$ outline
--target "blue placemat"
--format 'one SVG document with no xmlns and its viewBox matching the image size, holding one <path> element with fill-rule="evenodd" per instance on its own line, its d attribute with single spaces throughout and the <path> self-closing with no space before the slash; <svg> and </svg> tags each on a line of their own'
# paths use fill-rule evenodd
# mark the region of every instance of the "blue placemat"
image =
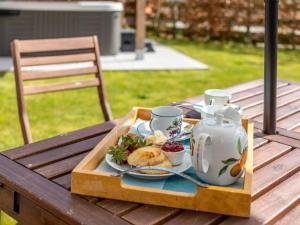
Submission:
<svg viewBox="0 0 300 225">
<path fill-rule="evenodd" d="M 178 191 L 178 192 L 195 193 L 196 191 L 196 185 L 190 181 L 187 180 L 176 175 L 170 177 L 165 179 L 157 180 L 149 180 L 137 178 L 133 177 L 129 175 L 125 175 L 123 178 L 123 182 L 128 185 L 144 187 L 149 188 L 154 188 L 163 190 Z M 107 172 L 111 173 L 116 171 L 112 168 L 103 160 L 96 169 L 96 171 Z M 198 179 L 193 168 L 188 169 L 185 173 L 195 178 L 196 179 Z M 188 140 L 181 142 L 184 146 L 186 150 L 189 154 L 190 150 L 189 143 L 189 140 Z"/>
<path fill-rule="evenodd" d="M 144 187 L 149 188 L 155 188 L 163 190 L 168 190 L 181 192 L 194 193 L 196 192 L 196 185 L 193 183 L 187 180 L 176 175 L 170 177 L 165 179 L 155 180 L 149 180 L 137 178 L 133 177 L 129 175 L 124 175 L 123 178 L 123 182 L 128 185 Z M 104 172 L 108 172 L 112 173 L 116 171 L 108 165 L 105 161 L 102 161 L 99 165 L 95 170 L 95 171 Z M 191 168 L 185 172 L 187 174 L 194 177 L 194 178 L 198 179 L 193 168 Z"/>
</svg>

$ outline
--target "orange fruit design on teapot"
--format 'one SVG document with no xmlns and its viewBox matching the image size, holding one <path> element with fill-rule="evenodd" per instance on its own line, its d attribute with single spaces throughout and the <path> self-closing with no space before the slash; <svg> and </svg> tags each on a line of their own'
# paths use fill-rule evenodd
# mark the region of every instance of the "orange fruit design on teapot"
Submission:
<svg viewBox="0 0 300 225">
<path fill-rule="evenodd" d="M 244 168 L 247 160 L 247 149 L 246 149 L 243 151 L 240 139 L 238 139 L 238 142 L 237 147 L 238 151 L 241 156 L 242 157 L 238 160 L 239 159 L 232 158 L 225 160 L 221 161 L 226 165 L 219 171 L 219 176 L 226 172 L 227 168 L 231 165 L 233 164 L 235 165 L 231 168 L 230 173 L 231 176 L 234 177 L 238 176 Z"/>
</svg>

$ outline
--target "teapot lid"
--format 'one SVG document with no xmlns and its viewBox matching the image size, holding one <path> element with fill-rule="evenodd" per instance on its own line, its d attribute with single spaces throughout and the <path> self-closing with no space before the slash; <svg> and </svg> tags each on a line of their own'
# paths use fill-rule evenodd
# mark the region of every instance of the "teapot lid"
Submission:
<svg viewBox="0 0 300 225">
<path fill-rule="evenodd" d="M 225 106 L 215 112 L 214 116 L 217 122 L 223 121 L 223 120 L 235 123 L 236 124 L 240 124 L 241 122 L 241 116 L 238 110 L 234 108 L 229 105 L 230 106 Z"/>
<path fill-rule="evenodd" d="M 208 126 L 221 126 L 225 128 L 228 127 L 230 127 L 235 124 L 230 121 L 226 120 L 224 120 L 224 115 L 220 113 L 215 113 L 213 118 L 207 118 L 203 120 L 203 123 Z"/>
</svg>

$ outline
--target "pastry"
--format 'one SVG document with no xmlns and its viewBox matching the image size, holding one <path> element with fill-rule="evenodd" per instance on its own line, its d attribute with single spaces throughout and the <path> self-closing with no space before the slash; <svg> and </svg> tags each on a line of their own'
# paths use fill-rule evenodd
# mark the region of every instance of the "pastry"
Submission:
<svg viewBox="0 0 300 225">
<path fill-rule="evenodd" d="M 165 155 L 164 155 L 159 147 L 150 146 L 146 146 L 146 147 L 139 148 L 129 155 L 127 160 L 129 165 L 136 166 L 153 166 L 162 163 L 165 159 Z"/>
<path fill-rule="evenodd" d="M 170 173 L 166 171 L 154 170 L 143 170 L 139 172 L 142 172 L 140 173 L 151 174 L 165 174 Z M 156 166 L 164 167 L 169 168 L 173 167 L 172 166 L 172 165 L 168 158 L 166 156 L 165 159 L 162 163 L 155 165 Z"/>
<path fill-rule="evenodd" d="M 143 147 L 136 150 L 128 156 L 128 164 L 134 166 L 152 166 L 169 167 L 167 168 L 172 167 L 172 164 L 159 147 L 150 146 L 144 147 Z M 153 170 L 142 170 L 141 173 L 152 174 L 164 174 L 169 173 L 165 171 Z"/>
</svg>

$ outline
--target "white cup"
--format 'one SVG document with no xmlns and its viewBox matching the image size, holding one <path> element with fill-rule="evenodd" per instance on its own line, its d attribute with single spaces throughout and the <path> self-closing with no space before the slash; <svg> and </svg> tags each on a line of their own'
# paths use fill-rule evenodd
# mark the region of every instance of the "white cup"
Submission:
<svg viewBox="0 0 300 225">
<path fill-rule="evenodd" d="M 204 94 L 205 102 L 206 105 L 221 105 L 223 106 L 229 104 L 232 97 L 232 95 L 227 91 L 219 89 L 208 89 L 210 90 L 206 90 Z"/>
<path fill-rule="evenodd" d="M 177 137 L 181 132 L 182 121 L 183 117 L 183 113 L 181 109 L 177 107 L 171 106 L 162 106 L 154 108 L 153 107 L 151 114 L 150 128 L 153 132 L 157 130 L 161 130 L 168 139 Z"/>
</svg>

